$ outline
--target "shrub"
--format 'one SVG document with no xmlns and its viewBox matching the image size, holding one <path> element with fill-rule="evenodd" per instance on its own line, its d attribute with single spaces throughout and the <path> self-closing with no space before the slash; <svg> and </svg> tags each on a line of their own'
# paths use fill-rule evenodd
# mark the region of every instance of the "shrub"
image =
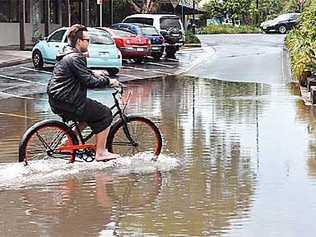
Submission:
<svg viewBox="0 0 316 237">
<path fill-rule="evenodd" d="M 291 68 L 293 75 L 294 79 L 298 79 L 301 85 L 306 85 L 306 77 L 312 74 L 315 75 L 316 73 L 316 31 L 315 27 L 316 21 L 316 4 L 314 1 L 308 8 L 306 7 L 300 18 L 300 23 L 298 27 L 290 32 L 286 37 L 285 42 L 287 48 L 288 48 L 291 61 Z"/>
<path fill-rule="evenodd" d="M 257 27 L 252 25 L 241 25 L 238 27 L 237 27 L 230 25 L 226 25 L 220 24 L 222 25 L 210 25 L 202 29 L 200 33 L 205 34 L 232 34 L 251 33 L 259 33 L 263 32 Z"/>
<path fill-rule="evenodd" d="M 185 44 L 200 44 L 200 40 L 190 31 L 188 31 L 187 33 L 186 31 L 185 40 Z"/>
</svg>

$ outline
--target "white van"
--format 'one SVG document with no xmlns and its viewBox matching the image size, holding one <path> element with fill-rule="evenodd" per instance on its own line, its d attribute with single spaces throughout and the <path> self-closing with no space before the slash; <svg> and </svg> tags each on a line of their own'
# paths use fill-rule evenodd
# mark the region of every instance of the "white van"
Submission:
<svg viewBox="0 0 316 237">
<path fill-rule="evenodd" d="M 166 51 L 167 57 L 174 58 L 177 50 L 184 44 L 185 38 L 185 31 L 181 20 L 179 16 L 174 15 L 164 14 L 135 14 L 125 18 L 122 23 L 137 23 L 149 25 L 153 26 L 164 36 L 166 45 Z"/>
</svg>

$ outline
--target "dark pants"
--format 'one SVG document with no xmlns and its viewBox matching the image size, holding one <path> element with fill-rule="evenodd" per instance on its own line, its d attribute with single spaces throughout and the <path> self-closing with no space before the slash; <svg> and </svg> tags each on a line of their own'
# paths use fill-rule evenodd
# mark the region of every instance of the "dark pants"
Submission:
<svg viewBox="0 0 316 237">
<path fill-rule="evenodd" d="M 96 134 L 104 130 L 111 125 L 113 118 L 111 110 L 106 106 L 102 104 L 97 101 L 87 98 L 83 107 L 79 109 L 75 106 L 71 104 L 54 100 L 50 98 L 49 101 L 52 111 L 62 117 L 64 121 L 70 121 L 86 122 L 91 129 Z"/>
</svg>

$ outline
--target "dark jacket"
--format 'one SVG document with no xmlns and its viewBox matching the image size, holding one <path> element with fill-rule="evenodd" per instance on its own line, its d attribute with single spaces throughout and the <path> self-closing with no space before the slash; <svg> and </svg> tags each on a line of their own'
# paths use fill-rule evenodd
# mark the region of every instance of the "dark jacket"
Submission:
<svg viewBox="0 0 316 237">
<path fill-rule="evenodd" d="M 87 88 L 101 88 L 109 86 L 109 79 L 105 77 L 106 78 L 97 78 L 87 67 L 86 57 L 79 51 L 75 48 L 67 46 L 61 54 L 57 56 L 57 62 L 53 71 L 53 74 L 48 84 L 47 91 L 49 97 L 49 101 L 52 108 L 57 107 L 64 104 L 65 105 L 63 109 L 67 111 L 67 107 L 73 110 L 80 110 L 84 107 L 87 96 Z"/>
</svg>

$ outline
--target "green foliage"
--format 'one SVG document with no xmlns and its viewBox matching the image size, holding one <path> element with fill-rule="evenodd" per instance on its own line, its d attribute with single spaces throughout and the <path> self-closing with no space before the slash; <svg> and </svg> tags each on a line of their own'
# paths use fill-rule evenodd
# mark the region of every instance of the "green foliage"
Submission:
<svg viewBox="0 0 316 237">
<path fill-rule="evenodd" d="M 186 34 L 185 39 L 185 44 L 199 44 L 201 43 L 199 39 L 190 31 L 189 30 Z"/>
<path fill-rule="evenodd" d="M 248 15 L 249 17 L 249 11 L 251 4 L 252 0 L 223 0 L 223 6 L 227 14 L 233 19 L 241 19 L 239 20 L 245 19 Z"/>
<path fill-rule="evenodd" d="M 302 6 L 299 5 L 298 0 L 258 0 L 258 10 L 257 7 L 257 0 L 209 0 L 204 6 L 204 11 L 206 11 L 206 18 L 221 18 L 228 17 L 234 20 L 240 20 L 244 24 L 256 24 L 257 16 L 260 23 L 261 22 L 274 18 L 279 15 L 283 13 L 293 12 L 297 12 L 301 10 Z M 305 0 L 304 6 L 306 7 L 311 4 L 309 3 L 316 0 Z"/>
<path fill-rule="evenodd" d="M 208 3 L 203 6 L 203 8 L 206 13 L 206 17 L 209 18 L 220 18 L 224 17 L 224 13 L 225 11 L 223 3 L 217 0 L 209 0 Z"/>
<path fill-rule="evenodd" d="M 203 34 L 232 34 L 251 33 L 261 33 L 262 31 L 258 28 L 256 26 L 250 25 L 242 25 L 238 27 L 236 27 L 229 25 L 210 25 L 202 29 L 200 33 Z"/>
<path fill-rule="evenodd" d="M 316 75 L 316 30 L 315 26 L 316 22 L 316 2 L 312 2 L 309 6 L 305 8 L 300 18 L 300 23 L 298 28 L 290 32 L 287 36 L 285 42 L 288 49 L 291 61 L 291 65 L 293 76 L 301 82 L 306 80 L 306 75 L 312 74 Z"/>
</svg>

